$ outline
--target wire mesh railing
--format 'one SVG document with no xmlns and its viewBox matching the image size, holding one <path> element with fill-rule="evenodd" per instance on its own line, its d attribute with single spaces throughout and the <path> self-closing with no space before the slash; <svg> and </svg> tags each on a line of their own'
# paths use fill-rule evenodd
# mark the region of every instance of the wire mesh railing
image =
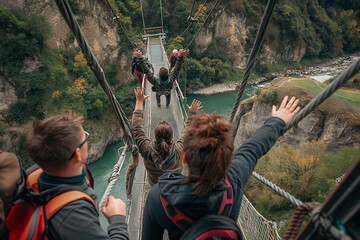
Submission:
<svg viewBox="0 0 360 240">
<path fill-rule="evenodd" d="M 243 195 L 239 216 L 238 218 L 247 240 L 255 240 L 259 239 L 266 240 L 281 240 L 281 237 L 279 236 L 276 223 L 268 220 L 265 218 L 257 211 L 246 197 L 247 196 Z"/>
</svg>

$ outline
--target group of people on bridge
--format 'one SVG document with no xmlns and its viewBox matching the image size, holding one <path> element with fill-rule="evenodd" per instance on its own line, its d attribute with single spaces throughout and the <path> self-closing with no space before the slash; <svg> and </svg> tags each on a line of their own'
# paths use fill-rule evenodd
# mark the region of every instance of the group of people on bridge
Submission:
<svg viewBox="0 0 360 240">
<path fill-rule="evenodd" d="M 174 81 L 177 79 L 182 68 L 181 66 L 185 61 L 188 50 L 180 49 L 178 52 L 175 48 L 169 57 L 170 65 L 170 71 L 165 67 L 161 67 L 157 77 L 155 77 L 153 72 L 151 72 L 152 65 L 146 57 L 139 51 L 134 51 L 131 67 L 132 65 L 132 69 L 131 73 L 134 74 L 134 69 L 138 79 L 141 87 L 143 84 L 143 79 L 142 75 L 145 74 L 144 82 L 144 87 L 146 83 L 146 78 L 153 85 L 152 89 L 156 94 L 156 99 L 158 107 L 161 107 L 161 97 L 163 94 L 166 98 L 166 107 L 168 107 L 170 103 L 171 99 L 171 89 L 172 91 Z"/>
<path fill-rule="evenodd" d="M 148 193 L 142 219 L 142 239 L 162 239 L 165 228 L 171 239 L 178 239 L 185 236 L 191 226 L 210 214 L 236 222 L 240 209 L 241 202 L 245 187 L 260 157 L 267 153 L 275 143 L 286 125 L 300 111 L 299 102 L 295 97 L 283 99 L 279 107 L 273 106 L 271 115 L 249 141 L 234 151 L 234 144 L 232 124 L 226 121 L 223 116 L 216 113 L 208 114 L 198 112 L 202 107 L 200 101 L 194 100 L 191 105 L 187 105 L 189 117 L 186 121 L 186 126 L 179 138 L 175 140 L 172 125 L 165 121 L 159 122 L 154 131 L 154 139 L 150 139 L 146 134 L 143 127 L 143 106 L 148 97 L 144 93 L 144 89 L 138 86 L 135 90 L 136 103 L 132 119 L 132 133 L 144 162 L 147 173 L 147 179 L 151 187 Z M 38 221 L 31 218 L 28 230 L 18 228 L 23 225 L 13 223 L 26 216 L 14 216 L 13 209 L 24 208 L 15 200 L 22 199 L 23 195 L 29 195 L 29 199 L 41 198 L 46 205 L 59 196 L 68 193 L 80 195 L 76 199 L 69 201 L 57 208 L 55 213 L 47 219 L 48 209 L 44 210 L 46 228 L 42 234 L 49 239 L 128 239 L 126 216 L 126 205 L 121 199 L 109 196 L 101 210 L 109 222 L 108 233 L 104 232 L 100 226 L 97 205 L 97 197 L 92 187 L 91 175 L 87 170 L 85 163 L 88 155 L 88 141 L 90 134 L 83 129 L 81 117 L 71 111 L 67 111 L 35 122 L 26 135 L 26 145 L 29 155 L 35 164 L 23 174 L 21 163 L 14 154 L 0 152 L 0 228 L 3 239 L 20 239 L 34 233 L 33 221 Z M 168 81 L 171 86 L 180 71 L 186 53 L 185 49 L 180 51 L 180 56 L 170 74 L 167 68 L 160 68 L 159 78 L 154 77 L 141 52 L 135 52 L 133 56 L 138 59 L 141 67 L 150 83 L 155 86 L 157 102 L 160 106 L 160 96 L 164 94 L 169 106 L 171 88 L 163 88 L 162 83 Z"/>
</svg>

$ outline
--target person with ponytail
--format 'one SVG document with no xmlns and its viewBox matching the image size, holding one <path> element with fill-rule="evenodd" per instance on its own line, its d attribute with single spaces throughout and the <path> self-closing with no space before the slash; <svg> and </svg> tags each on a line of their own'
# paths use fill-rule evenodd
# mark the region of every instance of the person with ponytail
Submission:
<svg viewBox="0 0 360 240">
<path fill-rule="evenodd" d="M 221 116 L 215 113 L 211 114 L 202 114 L 192 117 L 191 121 L 184 131 L 184 141 L 182 161 L 187 171 L 185 175 L 178 173 L 170 173 L 162 175 L 157 183 L 149 191 L 144 209 L 142 239 L 161 239 L 166 228 L 171 239 L 178 239 L 197 221 L 203 217 L 205 218 L 211 214 L 228 217 L 236 222 L 238 217 L 243 194 L 247 183 L 257 163 L 258 159 L 268 152 L 278 139 L 287 123 L 299 112 L 300 107 L 296 107 L 300 101 L 293 97 L 289 100 L 286 95 L 277 111 L 276 105 L 272 107 L 271 117 L 267 119 L 263 125 L 248 142 L 244 144 L 234 152 L 232 125 Z"/>
<path fill-rule="evenodd" d="M 175 143 L 174 139 L 173 130 L 170 124 L 165 121 L 158 122 L 154 132 L 155 140 L 151 140 L 145 133 L 143 126 L 143 102 L 149 97 L 144 95 L 144 91 L 138 87 L 134 90 L 136 97 L 136 104 L 132 119 L 132 126 L 133 136 L 141 154 L 144 160 L 145 167 L 147 171 L 147 176 L 149 183 L 151 186 L 157 183 L 160 176 L 165 173 L 174 172 L 180 173 L 182 170 L 182 164 L 181 159 L 183 144 L 183 134 Z M 200 101 L 194 100 L 190 106 L 187 105 L 189 112 L 189 119 L 197 113 L 202 107 Z"/>
</svg>

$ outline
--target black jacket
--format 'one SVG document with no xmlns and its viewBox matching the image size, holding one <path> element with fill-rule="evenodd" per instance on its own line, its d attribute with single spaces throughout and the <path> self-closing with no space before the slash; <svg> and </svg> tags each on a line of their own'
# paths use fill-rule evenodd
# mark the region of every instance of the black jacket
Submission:
<svg viewBox="0 0 360 240">
<path fill-rule="evenodd" d="M 171 205 L 176 207 L 186 216 L 195 221 L 209 213 L 214 214 L 218 213 L 226 186 L 225 182 L 221 183 L 214 189 L 203 197 L 199 197 L 193 194 L 190 186 L 185 183 L 185 176 L 177 173 L 163 174 L 159 179 L 159 183 L 153 186 L 149 192 L 144 210 L 142 239 L 162 239 L 164 229 L 167 229 L 172 239 L 179 239 L 183 233 L 167 216 L 161 204 L 160 195 Z M 249 141 L 236 150 L 233 156 L 232 165 L 227 175 L 234 191 L 234 200 L 230 215 L 233 220 L 237 220 L 245 187 L 257 163 L 257 160 L 269 151 L 281 134 L 286 124 L 281 118 L 271 117 L 265 122 L 264 126 L 259 129 Z"/>
<path fill-rule="evenodd" d="M 170 93 L 174 82 L 177 78 L 181 69 L 182 63 L 183 65 L 184 56 L 180 56 L 180 61 L 177 61 L 175 67 L 171 72 L 169 75 L 169 79 L 163 83 L 161 82 L 160 78 L 156 78 L 152 72 L 150 70 L 146 63 L 146 61 L 143 57 L 140 61 L 140 65 L 148 80 L 151 84 L 155 86 L 156 92 L 160 94 L 166 94 Z"/>
<path fill-rule="evenodd" d="M 134 57 L 132 59 L 132 65 L 131 74 L 134 74 L 134 70 L 136 70 L 140 72 L 144 72 L 143 71 L 140 65 L 140 60 L 138 58 Z"/>
</svg>

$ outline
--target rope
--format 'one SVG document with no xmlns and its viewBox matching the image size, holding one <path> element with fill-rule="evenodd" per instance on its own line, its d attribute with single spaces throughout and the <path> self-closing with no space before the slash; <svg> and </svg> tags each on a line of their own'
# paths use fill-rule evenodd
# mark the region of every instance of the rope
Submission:
<svg viewBox="0 0 360 240">
<path fill-rule="evenodd" d="M 248 60 L 247 65 L 243 79 L 231 113 L 229 120 L 232 123 L 234 119 L 235 115 L 238 110 L 242 96 L 246 86 L 248 79 L 250 75 L 250 72 L 256 60 L 256 57 L 259 51 L 263 41 L 265 33 L 273 11 L 276 1 L 277 0 L 269 0 L 266 7 L 261 23 L 259 27 L 255 41 Z M 240 121 L 240 115 L 235 121 L 233 124 L 234 126 L 234 136 L 235 138 Z"/>
<path fill-rule="evenodd" d="M 126 145 L 123 149 L 122 153 L 119 158 L 117 162 L 114 166 L 110 175 L 109 179 L 109 183 L 103 195 L 99 204 L 99 209 L 103 209 L 102 208 L 106 200 L 110 195 L 110 193 L 119 176 L 120 176 L 120 172 L 124 163 L 126 152 L 127 147 Z"/>
<path fill-rule="evenodd" d="M 283 197 L 289 201 L 294 205 L 297 207 L 303 204 L 302 201 L 301 201 L 290 194 L 273 183 L 263 177 L 259 174 L 254 171 L 252 174 L 253 176 L 264 184 L 271 188 L 273 190 L 278 194 Z"/>
<path fill-rule="evenodd" d="M 284 235 L 283 236 L 283 240 L 286 240 L 295 239 L 298 234 L 305 217 L 308 213 L 312 211 L 316 208 L 320 206 L 320 203 L 316 202 L 308 202 L 298 206 L 295 211 L 290 224 L 287 229 Z"/>
<path fill-rule="evenodd" d="M 143 12 L 142 1 L 140 0 L 140 4 L 141 8 L 142 16 L 143 27 L 145 30 L 145 25 L 144 16 Z"/>
<path fill-rule="evenodd" d="M 190 43 L 186 45 L 186 47 L 187 49 L 196 38 L 202 29 L 204 25 L 207 21 L 210 16 L 217 5 L 219 1 L 220 0 L 217 0 L 213 6 L 213 7 L 209 13 L 207 17 L 198 31 L 190 42 Z"/>
<path fill-rule="evenodd" d="M 126 186 L 126 190 L 127 198 L 130 199 L 131 199 L 131 196 L 134 179 L 137 167 L 139 160 L 139 154 L 138 154 L 134 157 L 135 156 L 131 155 L 130 161 L 126 175 L 126 180 L 125 178 Z"/>
<path fill-rule="evenodd" d="M 113 20 L 117 20 L 117 21 L 125 34 L 125 35 L 130 43 L 131 43 L 134 49 L 137 49 L 136 45 L 131 41 L 125 29 L 120 21 L 120 18 L 116 13 L 114 9 L 109 1 L 110 0 L 106 0 L 112 12 L 115 16 L 113 19 Z"/>
<path fill-rule="evenodd" d="M 130 125 L 128 120 L 124 112 L 116 98 L 113 93 L 109 85 L 106 80 L 104 72 L 90 48 L 72 12 L 67 0 L 56 0 L 56 3 L 60 11 L 69 27 L 72 31 L 75 36 L 84 55 L 90 68 L 96 76 L 100 84 L 107 95 L 109 99 L 116 116 L 122 129 L 124 133 L 124 137 L 126 144 L 133 153 L 135 153 L 139 150 L 133 144 L 133 140 L 130 129 Z"/>
<path fill-rule="evenodd" d="M 360 58 L 355 62 L 347 69 L 343 72 L 337 77 L 333 81 L 333 82 L 326 87 L 318 96 L 314 99 L 303 109 L 289 122 L 283 132 L 284 133 L 288 130 L 295 125 L 323 102 L 333 93 L 339 88 L 354 75 L 360 70 Z"/>
</svg>

